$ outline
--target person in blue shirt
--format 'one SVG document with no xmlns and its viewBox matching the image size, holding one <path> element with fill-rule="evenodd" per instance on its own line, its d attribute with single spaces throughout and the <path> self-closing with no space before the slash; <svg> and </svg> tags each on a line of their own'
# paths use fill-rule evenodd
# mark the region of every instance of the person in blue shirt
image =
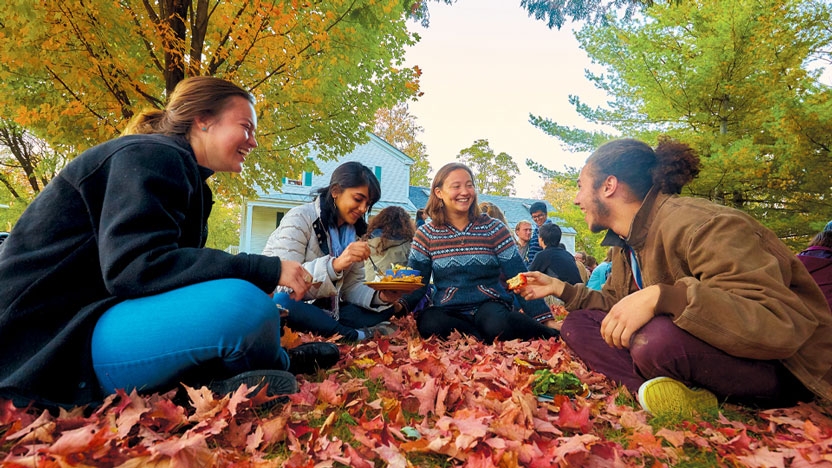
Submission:
<svg viewBox="0 0 832 468">
<path fill-rule="evenodd" d="M 611 270 L 612 254 L 612 248 L 610 247 L 607 251 L 605 259 L 593 270 L 587 283 L 587 287 L 591 289 L 600 291 L 608 278 Z"/>
</svg>

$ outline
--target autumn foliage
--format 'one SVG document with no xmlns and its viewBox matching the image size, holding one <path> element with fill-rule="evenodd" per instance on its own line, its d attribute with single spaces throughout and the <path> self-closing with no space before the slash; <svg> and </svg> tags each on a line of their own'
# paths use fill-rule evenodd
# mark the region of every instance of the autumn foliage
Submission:
<svg viewBox="0 0 832 468">
<path fill-rule="evenodd" d="M 832 462 L 832 420 L 822 406 L 806 403 L 793 408 L 758 411 L 723 404 L 718 418 L 680 422 L 656 421 L 640 409 L 624 388 L 616 388 L 601 375 L 587 370 L 560 341 L 502 342 L 489 345 L 458 335 L 446 341 L 419 339 L 413 319 L 405 318 L 396 334 L 341 348 L 343 357 L 335 368 L 312 376 L 299 376 L 300 392 L 270 410 L 257 410 L 263 394 L 248 396 L 246 387 L 221 398 L 205 389 L 188 388 L 184 398 L 175 393 L 144 395 L 117 393 L 98 408 L 81 408 L 55 415 L 32 408 L 17 409 L 8 401 L 0 401 L 0 459 L 5 467 L 110 466 L 132 467 L 253 466 L 310 467 L 314 466 L 393 467 L 428 466 L 506 467 L 595 466 L 829 466 Z M 532 393 L 535 370 L 571 371 L 592 389 L 590 397 L 558 397 L 552 402 L 539 402 Z M 289 332 L 286 340 L 293 342 L 314 338 Z"/>
<path fill-rule="evenodd" d="M 170 92 L 184 77 L 201 75 L 214 76 L 235 82 L 257 97 L 259 146 L 249 159 L 244 177 L 220 174 L 218 191 L 242 192 L 253 187 L 276 188 L 284 176 L 312 169 L 306 157 L 313 145 L 322 159 L 344 154 L 363 141 L 377 109 L 394 105 L 418 94 L 418 71 L 403 66 L 404 48 L 417 40 L 406 28 L 411 3 L 398 0 L 265 0 L 241 1 L 175 0 L 145 1 L 135 0 L 47 1 L 10 0 L 0 4 L 0 89 L 5 97 L 0 103 L 0 124 L 16 126 L 47 143 L 55 151 L 71 158 L 90 146 L 118 136 L 130 118 L 147 108 L 162 108 Z"/>
</svg>

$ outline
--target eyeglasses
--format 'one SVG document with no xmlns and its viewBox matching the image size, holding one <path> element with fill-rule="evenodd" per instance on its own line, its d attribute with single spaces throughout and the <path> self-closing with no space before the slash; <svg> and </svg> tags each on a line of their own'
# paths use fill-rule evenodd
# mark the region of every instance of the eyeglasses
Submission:
<svg viewBox="0 0 832 468">
<path fill-rule="evenodd" d="M 532 215 L 532 219 L 537 220 L 546 218 L 546 215 L 542 213 L 540 213 Z"/>
</svg>

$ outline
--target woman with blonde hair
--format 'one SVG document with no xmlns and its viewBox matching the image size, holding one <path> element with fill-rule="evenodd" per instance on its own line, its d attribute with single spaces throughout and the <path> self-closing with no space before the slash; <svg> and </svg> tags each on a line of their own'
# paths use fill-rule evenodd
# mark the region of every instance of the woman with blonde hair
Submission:
<svg viewBox="0 0 832 468">
<path fill-rule="evenodd" d="M 480 202 L 480 211 L 486 214 L 491 217 L 500 221 L 508 228 L 508 223 L 502 210 L 498 206 L 493 203 L 489 202 Z M 509 231 L 513 240 L 517 240 L 513 232 Z"/>
<path fill-rule="evenodd" d="M 168 391 L 182 382 L 192 385 L 206 384 L 219 393 L 227 393 L 246 383 L 251 388 L 266 384 L 270 395 L 296 392 L 296 378 L 284 370 L 305 371 L 312 365 L 331 365 L 338 360 L 338 349 L 329 343 L 310 343 L 288 353 L 280 345 L 280 316 L 269 296 L 279 284 L 293 289 L 298 298 L 309 288 L 309 275 L 299 263 L 260 255 L 232 254 L 204 247 L 213 195 L 206 181 L 215 171 L 240 172 L 247 155 L 257 146 L 255 98 L 232 82 L 210 77 L 191 77 L 177 84 L 165 108 L 138 114 L 128 127 L 128 134 L 88 149 L 68 164 L 31 203 L 17 223 L 0 253 L 0 395 L 25 406 L 30 400 L 47 407 L 81 405 L 96 402 L 119 389 L 147 392 Z"/>
</svg>

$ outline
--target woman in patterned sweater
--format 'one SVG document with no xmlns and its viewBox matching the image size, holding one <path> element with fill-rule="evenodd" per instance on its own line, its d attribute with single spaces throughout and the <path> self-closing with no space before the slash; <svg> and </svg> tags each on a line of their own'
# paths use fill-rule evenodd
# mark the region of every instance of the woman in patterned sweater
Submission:
<svg viewBox="0 0 832 468">
<path fill-rule="evenodd" d="M 419 270 L 426 283 L 432 274 L 435 288 L 431 305 L 419 314 L 416 319 L 419 332 L 423 337 L 436 336 L 446 338 L 455 330 L 490 343 L 495 339 L 508 340 L 558 337 L 560 332 L 546 325 L 553 317 L 547 305 L 541 300 L 526 301 L 520 298 L 520 304 L 525 313 L 512 310 L 513 297 L 502 285 L 500 279 L 501 272 L 508 278 L 527 271 L 510 233 L 502 222 L 480 213 L 472 171 L 465 164 L 451 163 L 441 168 L 434 179 L 426 208 L 431 220 L 419 228 L 414 238 L 408 263 L 411 268 Z M 396 309 L 411 310 L 425 294 L 424 288 L 398 301 Z"/>
</svg>

